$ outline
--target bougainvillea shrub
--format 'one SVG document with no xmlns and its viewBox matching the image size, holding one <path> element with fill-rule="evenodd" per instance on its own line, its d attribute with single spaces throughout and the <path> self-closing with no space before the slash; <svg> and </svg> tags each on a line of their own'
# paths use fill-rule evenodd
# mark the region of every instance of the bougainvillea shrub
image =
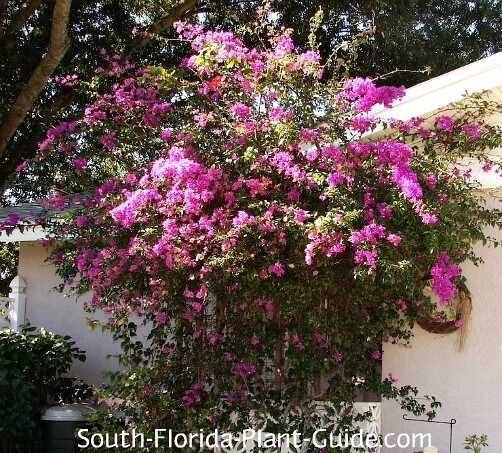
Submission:
<svg viewBox="0 0 502 453">
<path fill-rule="evenodd" d="M 73 205 L 63 221 L 52 223 L 51 256 L 65 282 L 81 294 L 91 291 L 85 303 L 89 312 L 107 312 L 108 322 L 103 325 L 122 345 L 121 361 L 126 370 L 114 374 L 108 393 L 122 399 L 122 408 L 142 430 L 168 426 L 179 429 L 238 426 L 252 414 L 271 414 L 266 428 L 278 431 L 305 424 L 312 401 L 328 401 L 340 412 L 364 390 L 399 400 L 408 411 L 432 414 L 434 409 L 415 400 L 417 389 L 399 384 L 399 369 L 387 377 L 380 374 L 383 341 L 407 342 L 416 317 L 430 315 L 436 307 L 423 291 L 429 285 L 444 306 L 450 304 L 461 275 L 460 264 L 473 259 L 472 244 L 487 240 L 482 228 L 500 223 L 499 212 L 486 210 L 468 169 L 459 164 L 464 156 L 482 162 L 486 169 L 496 165 L 485 151 L 500 144 L 500 131 L 482 122 L 482 117 L 498 107 L 478 96 L 465 101 L 457 116 L 439 115 L 436 119 L 382 120 L 371 115 L 373 106 L 389 106 L 404 95 L 404 87 L 377 86 L 372 80 L 359 78 L 323 79 L 324 64 L 315 49 L 297 51 L 288 32 L 258 22 L 254 31 L 263 45 L 250 48 L 235 34 L 179 23 L 180 38 L 191 42 L 193 51 L 173 73 L 158 67 L 138 68 L 110 54 L 110 69 L 99 69 L 96 85 L 88 87 L 91 101 L 82 118 L 49 131 L 37 157 L 20 167 L 19 188 L 48 193 L 47 206 L 63 208 Z M 297 409 L 306 408 L 302 416 L 287 418 Z M 386 134 L 370 134 L 386 128 Z"/>
</svg>

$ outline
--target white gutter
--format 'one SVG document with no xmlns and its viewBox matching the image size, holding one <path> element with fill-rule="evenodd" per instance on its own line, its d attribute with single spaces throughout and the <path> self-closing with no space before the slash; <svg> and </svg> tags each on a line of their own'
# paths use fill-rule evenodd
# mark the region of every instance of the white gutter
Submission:
<svg viewBox="0 0 502 453">
<path fill-rule="evenodd" d="M 15 228 L 9 235 L 4 230 L 0 235 L 0 243 L 19 242 L 25 242 L 38 241 L 43 239 L 46 237 L 47 233 L 42 226 L 24 226 L 22 232 L 19 228 Z"/>
</svg>

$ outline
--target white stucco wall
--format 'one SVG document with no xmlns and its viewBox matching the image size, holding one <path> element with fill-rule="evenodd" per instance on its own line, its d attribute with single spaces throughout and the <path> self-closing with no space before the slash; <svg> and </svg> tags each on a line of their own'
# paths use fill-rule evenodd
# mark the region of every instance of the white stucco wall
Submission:
<svg viewBox="0 0 502 453">
<path fill-rule="evenodd" d="M 466 436 L 472 434 L 487 434 L 489 446 L 482 453 L 502 453 L 502 248 L 484 247 L 478 243 L 475 251 L 486 261 L 478 267 L 468 264 L 463 269 L 471 293 L 473 308 L 464 349 L 459 352 L 457 346 L 457 334 L 443 335 L 431 334 L 417 326 L 414 330 L 414 337 L 409 348 L 388 344 L 384 344 L 383 365 L 383 376 L 391 372 L 399 379 L 398 384 L 416 386 L 422 395 L 434 395 L 443 405 L 437 412 L 437 420 L 448 421 L 453 418 L 457 421 L 453 428 L 453 453 L 464 451 L 462 444 Z M 402 420 L 403 412 L 395 402 L 382 401 L 382 433 L 431 433 L 434 446 L 442 453 L 449 452 L 449 426 L 407 421 Z M 409 447 L 382 450 L 388 452 L 403 452 L 410 453 L 420 450 Z M 487 233 L 502 240 L 502 233 L 490 229 Z M 493 197 L 488 204 L 493 207 L 497 204 Z"/>
<path fill-rule="evenodd" d="M 114 358 L 106 359 L 107 354 L 120 351 L 118 345 L 114 344 L 109 334 L 101 332 L 99 328 L 91 331 L 86 323 L 87 314 L 83 311 L 82 300 L 78 300 L 74 297 L 67 297 L 52 289 L 61 282 L 55 273 L 55 267 L 45 262 L 48 253 L 39 242 L 20 242 L 19 275 L 26 280 L 26 318 L 34 327 L 43 327 L 48 331 L 64 335 L 70 335 L 78 347 L 86 351 L 87 362 L 75 362 L 71 373 L 93 385 L 98 385 L 103 382 L 102 371 L 116 368 L 116 362 Z"/>
</svg>

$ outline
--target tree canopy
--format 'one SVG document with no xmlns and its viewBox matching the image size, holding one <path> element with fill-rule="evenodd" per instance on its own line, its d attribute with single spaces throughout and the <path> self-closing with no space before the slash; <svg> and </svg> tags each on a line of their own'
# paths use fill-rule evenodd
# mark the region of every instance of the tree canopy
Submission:
<svg viewBox="0 0 502 453">
<path fill-rule="evenodd" d="M 58 0 L 33 0 L 22 3 L 5 0 L 0 5 L 0 181 L 5 185 L 13 171 L 25 158 L 33 157 L 45 131 L 62 119 L 80 116 L 86 100 L 70 84 L 62 85 L 56 82 L 60 78 L 77 76 L 79 80 L 90 80 L 96 68 L 104 64 L 100 49 L 105 48 L 141 64 L 161 64 L 167 68 L 177 65 L 186 48 L 181 41 L 152 40 L 152 35 L 175 38 L 171 24 L 180 17 L 201 19 L 210 26 L 221 29 L 236 30 L 251 19 L 257 1 L 226 0 L 217 2 L 189 0 L 179 1 L 168 0 L 147 2 L 108 0 L 97 2 Z M 300 48 L 308 46 L 309 20 L 321 7 L 324 11 L 323 26 L 318 29 L 321 58 L 326 59 L 336 45 L 369 28 L 374 28 L 374 34 L 367 36 L 358 51 L 358 58 L 354 61 L 354 55 L 342 55 L 354 76 L 383 74 L 399 69 L 415 70 L 430 67 L 429 74 L 395 74 L 388 82 L 409 85 L 455 68 L 501 49 L 501 4 L 496 0 L 442 2 L 437 0 L 407 1 L 305 1 L 293 2 L 277 0 L 273 5 L 282 24 L 293 29 L 293 36 Z"/>
</svg>

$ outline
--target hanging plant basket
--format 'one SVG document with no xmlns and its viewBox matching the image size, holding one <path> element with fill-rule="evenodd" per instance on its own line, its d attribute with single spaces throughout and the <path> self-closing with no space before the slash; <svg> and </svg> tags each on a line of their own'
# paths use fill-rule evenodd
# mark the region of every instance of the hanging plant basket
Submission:
<svg viewBox="0 0 502 453">
<path fill-rule="evenodd" d="M 455 332 L 458 329 L 455 324 L 456 321 L 444 321 L 438 320 L 434 318 L 429 318 L 424 317 L 420 318 L 417 318 L 417 324 L 422 328 L 427 331 L 431 333 L 442 334 L 447 334 Z M 457 316 L 459 320 L 459 316 L 457 315 Z"/>
<path fill-rule="evenodd" d="M 457 291 L 453 299 L 455 305 L 456 315 L 454 320 L 445 321 L 443 320 L 431 317 L 419 317 L 416 321 L 419 326 L 430 333 L 441 334 L 449 334 L 455 332 L 460 328 L 455 325 L 460 320 L 462 320 L 462 325 L 466 322 L 472 309 L 472 303 L 470 293 L 465 284 L 459 283 L 457 286 Z"/>
</svg>

